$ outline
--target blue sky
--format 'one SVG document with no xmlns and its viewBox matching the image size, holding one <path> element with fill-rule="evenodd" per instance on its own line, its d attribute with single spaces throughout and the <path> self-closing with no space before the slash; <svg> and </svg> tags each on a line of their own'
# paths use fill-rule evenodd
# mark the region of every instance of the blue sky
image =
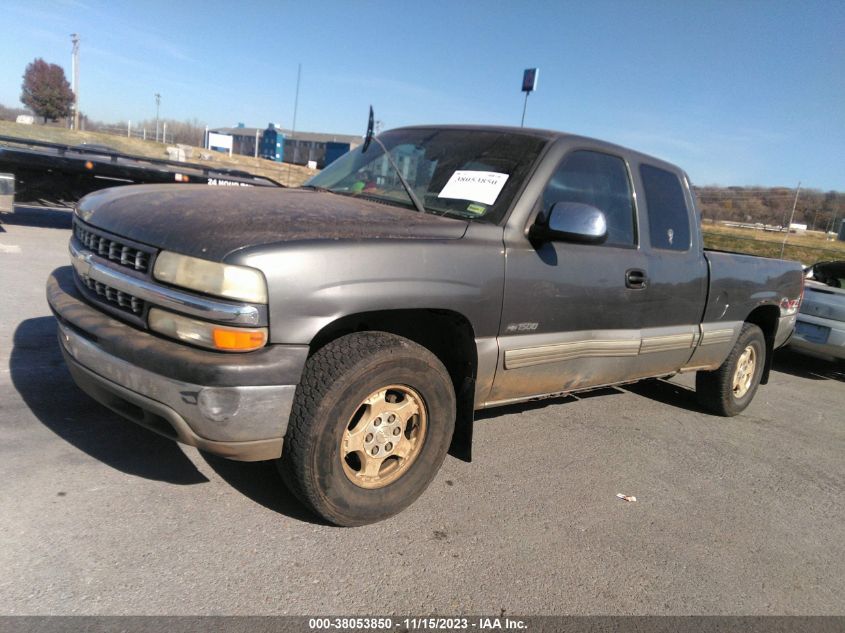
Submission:
<svg viewBox="0 0 845 633">
<path fill-rule="evenodd" d="M 452 1 L 322 2 L 97 0 L 5 1 L 1 10 L 4 36 L 0 39 L 0 104 L 18 106 L 23 69 L 37 56 L 63 66 L 70 77 L 70 32 L 81 34 L 80 108 L 95 120 L 154 119 L 154 92 L 162 94 L 161 115 L 168 118 L 197 119 L 212 126 L 292 124 L 297 63 L 303 63 L 297 130 L 362 134 L 370 102 L 387 128 L 420 123 L 471 123 L 518 124 L 522 111 L 521 75 L 524 67 L 540 67 L 538 91 L 529 98 L 526 125 L 569 131 L 623 144 L 682 165 L 696 184 L 804 186 L 845 191 L 845 0 L 830 2 L 659 1 L 627 2 Z"/>
</svg>

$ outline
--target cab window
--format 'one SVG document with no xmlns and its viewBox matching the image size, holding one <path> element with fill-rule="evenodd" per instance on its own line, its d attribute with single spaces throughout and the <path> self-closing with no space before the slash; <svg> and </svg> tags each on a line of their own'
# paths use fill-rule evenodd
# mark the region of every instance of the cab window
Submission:
<svg viewBox="0 0 845 633">
<path fill-rule="evenodd" d="M 627 166 L 623 160 L 616 156 L 588 150 L 578 150 L 567 155 L 560 163 L 543 193 L 543 210 L 547 218 L 552 206 L 558 202 L 577 202 L 592 205 L 605 213 L 607 221 L 608 239 L 602 244 L 616 246 L 635 246 L 637 240 L 635 218 L 635 209 Z"/>
<path fill-rule="evenodd" d="M 677 175 L 669 171 L 646 164 L 641 164 L 640 173 L 644 188 L 648 217 L 649 230 L 651 247 L 656 249 L 686 251 L 690 248 L 690 226 L 689 215 L 680 181 Z"/>
</svg>

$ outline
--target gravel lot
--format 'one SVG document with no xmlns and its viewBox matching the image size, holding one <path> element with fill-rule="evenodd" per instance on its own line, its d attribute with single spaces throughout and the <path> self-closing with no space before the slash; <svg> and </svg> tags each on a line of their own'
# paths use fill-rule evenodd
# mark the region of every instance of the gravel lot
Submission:
<svg viewBox="0 0 845 633">
<path fill-rule="evenodd" d="M 695 408 L 690 377 L 485 412 L 478 417 L 472 465 L 450 457 L 426 494 L 407 511 L 381 524 L 351 530 L 328 527 L 307 514 L 282 486 L 271 464 L 228 462 L 176 444 L 126 422 L 89 399 L 73 385 L 61 359 L 43 289 L 49 270 L 67 263 L 67 212 L 22 212 L 14 224 L 0 224 L 0 562 L 0 614 L 287 614 L 845 614 L 845 373 L 841 367 L 780 351 L 770 382 L 743 415 L 733 419 L 712 418 Z M 616 493 L 636 495 L 636 504 L 618 500 Z"/>
</svg>

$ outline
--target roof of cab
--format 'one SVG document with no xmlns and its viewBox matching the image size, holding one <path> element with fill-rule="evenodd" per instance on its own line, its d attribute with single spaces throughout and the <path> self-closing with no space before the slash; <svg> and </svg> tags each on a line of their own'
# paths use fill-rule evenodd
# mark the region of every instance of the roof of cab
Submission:
<svg viewBox="0 0 845 633">
<path fill-rule="evenodd" d="M 580 141 L 612 153 L 618 153 L 637 158 L 637 160 L 648 162 L 686 174 L 680 167 L 666 160 L 623 146 L 598 139 L 566 132 L 544 129 L 509 126 L 458 124 L 441 125 L 435 124 L 415 125 L 392 129 L 391 131 L 418 129 L 468 130 L 516 134 L 537 137 L 549 141 L 554 141 L 565 139 L 577 142 Z"/>
</svg>

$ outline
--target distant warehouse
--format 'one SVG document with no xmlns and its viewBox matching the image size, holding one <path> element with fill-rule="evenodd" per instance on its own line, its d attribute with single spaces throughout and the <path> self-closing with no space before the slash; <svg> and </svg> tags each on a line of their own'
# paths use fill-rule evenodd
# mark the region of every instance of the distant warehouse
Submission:
<svg viewBox="0 0 845 633">
<path fill-rule="evenodd" d="M 361 136 L 292 131 L 277 127 L 272 123 L 266 128 L 259 128 L 240 126 L 210 129 L 208 132 L 232 136 L 232 153 L 260 157 L 280 162 L 288 162 L 300 165 L 307 165 L 311 161 L 319 168 L 323 168 L 350 150 L 360 145 L 363 140 Z"/>
</svg>

